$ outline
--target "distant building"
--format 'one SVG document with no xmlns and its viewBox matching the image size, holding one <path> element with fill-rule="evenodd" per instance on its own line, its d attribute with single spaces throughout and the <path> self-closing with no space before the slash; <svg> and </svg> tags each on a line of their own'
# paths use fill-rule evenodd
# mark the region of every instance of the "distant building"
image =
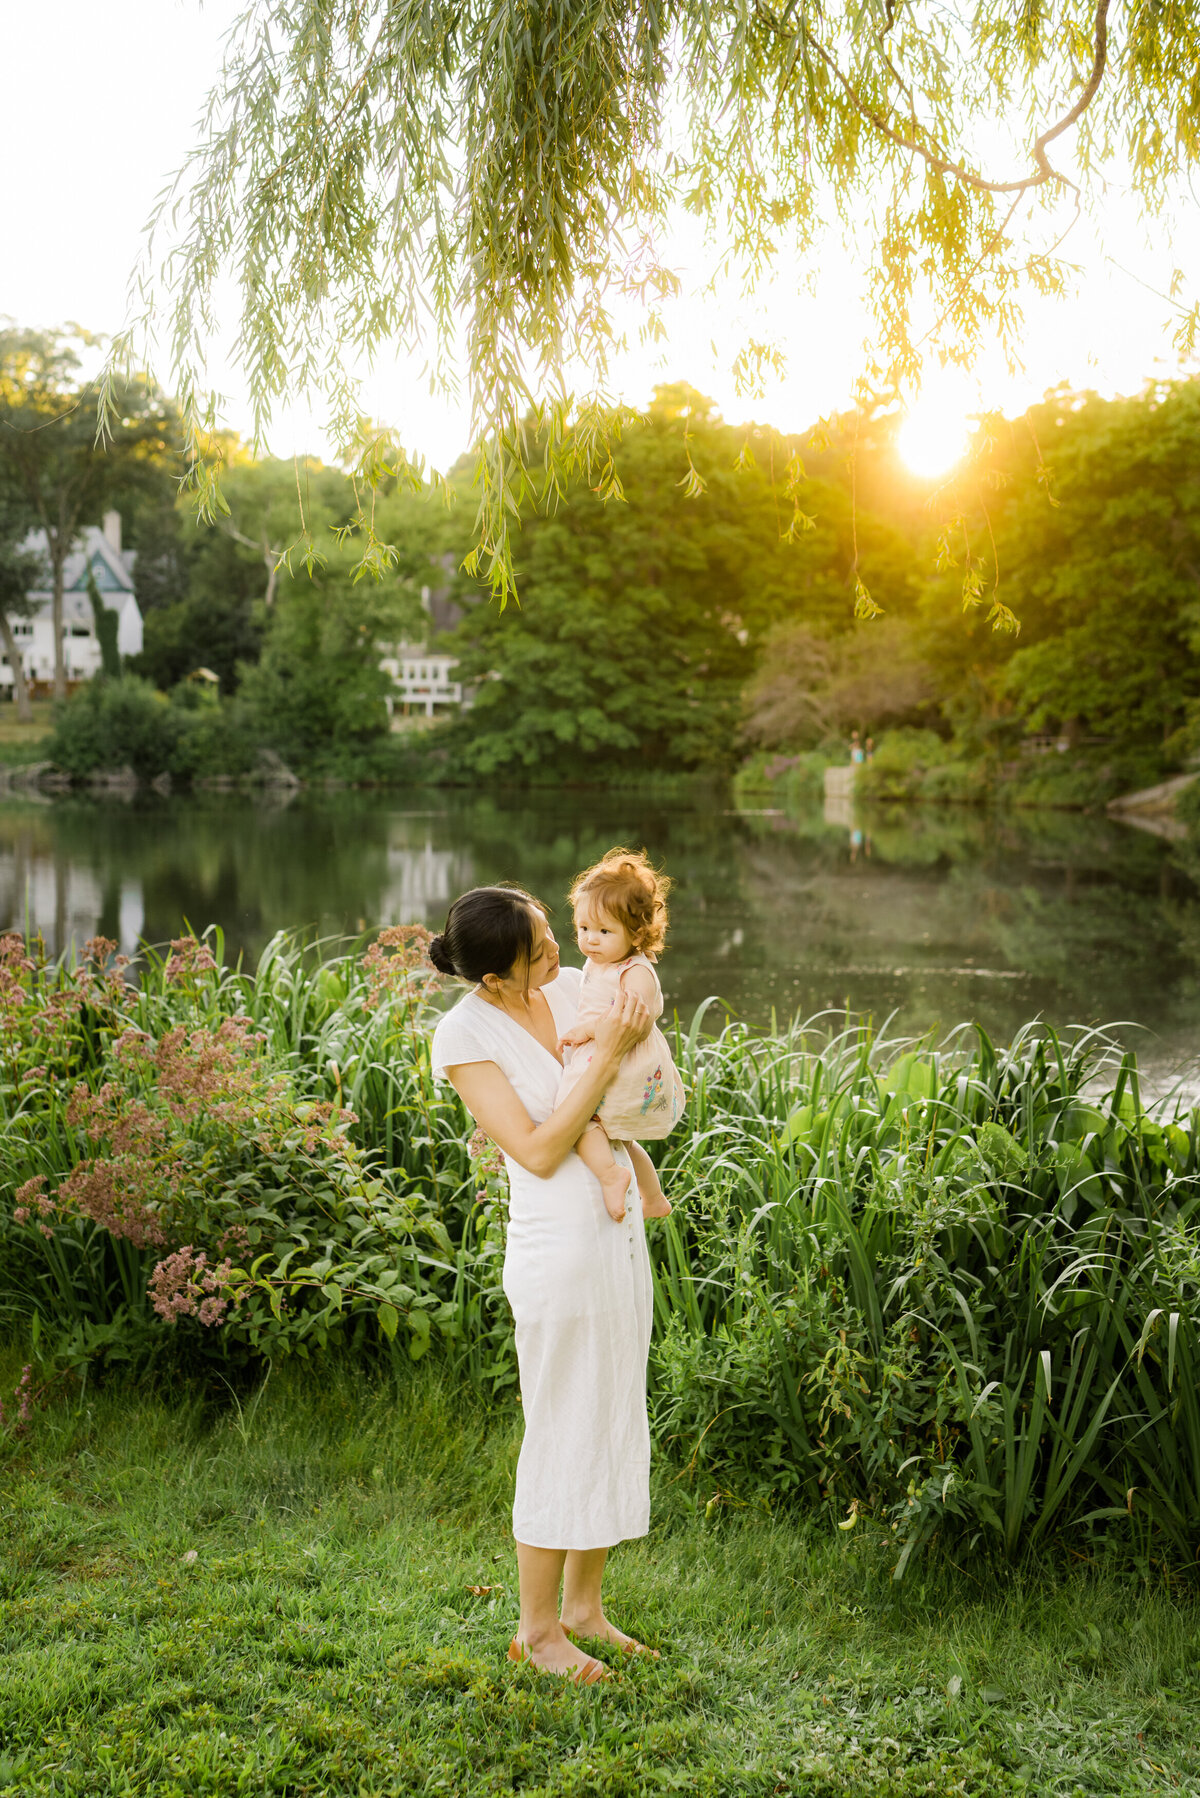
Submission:
<svg viewBox="0 0 1200 1798">
<path fill-rule="evenodd" d="M 105 514 L 102 528 L 86 527 L 64 566 L 63 626 L 64 667 L 69 687 L 91 678 L 102 665 L 89 589 L 89 572 L 104 605 L 118 614 L 117 646 L 122 657 L 140 653 L 143 645 L 143 619 L 134 591 L 132 574 L 136 552 L 121 549 L 121 514 L 112 510 Z M 43 585 L 29 594 L 37 608 L 29 618 L 13 620 L 13 631 L 27 678 L 34 694 L 52 689 L 55 660 L 51 589 Z M 45 532 L 32 532 L 22 547 L 46 558 Z M 13 673 L 5 656 L 0 662 L 0 690 L 13 686 Z"/>
<path fill-rule="evenodd" d="M 447 709 L 470 708 L 472 692 L 456 679 L 457 657 L 430 647 L 427 642 L 401 643 L 380 646 L 382 653 L 380 666 L 393 682 L 393 691 L 388 697 L 388 710 L 393 719 L 418 711 L 431 718 Z M 452 628 L 465 614 L 466 607 L 451 596 L 449 582 L 455 561 L 448 555 L 438 559 L 448 583 L 440 588 L 421 587 L 421 603 L 428 620 L 431 639 Z"/>
<path fill-rule="evenodd" d="M 379 666 L 393 681 L 393 691 L 389 698 L 389 711 L 394 715 L 398 706 L 410 713 L 413 709 L 423 710 L 426 716 L 434 717 L 436 708 L 459 708 L 464 704 L 463 685 L 454 678 L 457 657 L 426 650 L 420 645 L 390 645 Z"/>
</svg>

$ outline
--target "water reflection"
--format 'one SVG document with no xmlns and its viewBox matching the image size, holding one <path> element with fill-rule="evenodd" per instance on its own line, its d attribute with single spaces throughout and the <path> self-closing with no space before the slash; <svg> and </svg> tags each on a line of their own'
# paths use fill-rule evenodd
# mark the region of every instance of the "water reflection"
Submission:
<svg viewBox="0 0 1200 1798">
<path fill-rule="evenodd" d="M 907 1031 L 974 1017 L 1002 1036 L 1039 1012 L 1057 1022 L 1128 1019 L 1156 1033 L 1150 1057 L 1162 1066 L 1191 1056 L 1200 1010 L 1200 910 L 1195 849 L 1105 819 L 1053 812 L 997 817 L 966 810 L 897 808 L 856 815 L 844 807 L 793 817 L 771 808 L 739 814 L 720 793 L 672 806 L 620 794 L 301 794 L 288 804 L 212 796 L 167 801 L 10 803 L 0 808 L 0 923 L 41 928 L 55 953 L 100 931 L 132 951 L 140 937 L 164 942 L 188 921 L 222 926 L 229 951 L 253 961 L 277 928 L 302 926 L 336 934 L 414 918 L 440 925 L 449 899 L 468 884 L 516 878 L 551 903 L 558 928 L 567 927 L 562 895 L 574 871 L 619 839 L 647 846 L 677 881 L 671 947 L 662 972 L 669 1001 L 685 1013 L 713 993 L 753 1023 L 828 1007 L 888 1015 Z"/>
</svg>

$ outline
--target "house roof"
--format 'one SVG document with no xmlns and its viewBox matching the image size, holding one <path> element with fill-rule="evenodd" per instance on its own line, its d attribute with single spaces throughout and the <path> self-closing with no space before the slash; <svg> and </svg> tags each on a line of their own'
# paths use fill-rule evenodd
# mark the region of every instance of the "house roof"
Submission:
<svg viewBox="0 0 1200 1798">
<path fill-rule="evenodd" d="M 90 568 L 104 605 L 120 613 L 131 600 L 136 605 L 132 574 L 137 552 L 115 550 L 100 528 L 86 526 L 64 565 L 63 621 L 65 625 L 82 624 L 90 627 L 94 620 L 88 588 L 88 576 Z M 21 547 L 44 558 L 46 554 L 46 534 L 39 530 L 28 534 Z M 51 587 L 44 582 L 30 590 L 30 599 L 38 603 L 39 611 L 48 612 L 52 599 Z"/>
<path fill-rule="evenodd" d="M 133 594 L 133 568 L 136 558 L 136 551 L 116 551 L 99 528 L 90 526 L 85 528 L 64 565 L 64 593 L 80 592 L 86 603 L 89 567 L 102 595 Z M 46 535 L 41 530 L 30 533 L 23 544 L 24 548 L 45 558 L 46 552 Z M 49 586 L 43 583 L 31 591 L 39 598 L 50 593 Z M 106 598 L 106 604 L 114 605 L 113 599 Z"/>
</svg>

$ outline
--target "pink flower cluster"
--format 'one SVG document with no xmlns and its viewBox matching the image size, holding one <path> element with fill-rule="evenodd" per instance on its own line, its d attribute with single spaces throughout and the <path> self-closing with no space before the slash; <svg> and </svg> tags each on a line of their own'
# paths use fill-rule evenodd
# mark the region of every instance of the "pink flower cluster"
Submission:
<svg viewBox="0 0 1200 1798">
<path fill-rule="evenodd" d="M 363 1003 L 365 1010 L 374 1011 L 385 996 L 397 994 L 407 999 L 414 994 L 414 975 L 423 995 L 440 991 L 441 979 L 432 969 L 427 955 L 432 934 L 424 925 L 411 924 L 388 927 L 382 930 L 364 956 L 362 965 L 368 977 L 368 991 Z"/>
<path fill-rule="evenodd" d="M 165 977 L 168 983 L 174 985 L 183 985 L 203 974 L 214 971 L 217 965 L 208 945 L 202 943 L 192 934 L 171 941 L 172 953 L 166 964 Z"/>
<path fill-rule="evenodd" d="M 11 1427 L 15 1435 L 23 1435 L 27 1433 L 31 1416 L 34 1399 L 32 1384 L 32 1365 L 26 1364 L 23 1368 L 21 1376 L 13 1392 L 13 1398 L 18 1406 L 15 1421 L 10 1425 L 4 1402 L 0 1399 L 0 1432 Z"/>
<path fill-rule="evenodd" d="M 16 933 L 0 934 L 0 1008 L 10 1011 L 17 1009 L 26 1001 L 26 991 L 25 976 L 35 971 L 36 963 L 27 954 L 24 939 Z"/>
<path fill-rule="evenodd" d="M 45 1193 L 46 1175 L 37 1175 L 26 1182 L 15 1192 L 14 1222 L 23 1226 L 31 1220 L 35 1208 L 41 1220 L 38 1225 L 40 1231 L 47 1239 L 53 1236 L 53 1229 L 44 1221 L 56 1210 L 55 1201 Z"/>
<path fill-rule="evenodd" d="M 477 1128 L 468 1142 L 468 1154 L 475 1167 L 476 1176 L 484 1181 L 485 1185 L 476 1192 L 476 1201 L 482 1203 L 487 1197 L 486 1183 L 490 1180 L 506 1177 L 506 1168 L 501 1151 L 494 1142 L 481 1128 Z"/>
<path fill-rule="evenodd" d="M 108 1160 L 97 1158 L 79 1162 L 58 1188 L 58 1198 L 114 1236 L 127 1240 L 137 1248 L 162 1246 L 166 1239 L 158 1217 L 148 1202 L 154 1181 L 154 1167 L 138 1156 L 128 1155 Z"/>
<path fill-rule="evenodd" d="M 210 1266 L 205 1251 L 195 1252 L 191 1245 L 187 1245 L 157 1263 L 153 1271 L 148 1289 L 156 1312 L 167 1321 L 174 1322 L 183 1316 L 196 1317 L 202 1325 L 211 1327 L 221 1322 L 230 1301 L 222 1295 L 229 1282 L 232 1262 L 227 1258 L 216 1266 Z"/>
<path fill-rule="evenodd" d="M 162 1151 L 166 1142 L 166 1125 L 140 1101 L 130 1099 L 114 1084 L 108 1081 L 94 1093 L 81 1083 L 74 1088 L 66 1110 L 66 1122 L 83 1130 L 92 1145 L 107 1144 L 108 1153 L 79 1161 L 58 1187 L 58 1198 L 108 1231 L 138 1247 L 159 1246 L 166 1240 L 153 1205 L 165 1182 L 168 1189 L 174 1185 L 173 1170 L 162 1166 Z"/>
<path fill-rule="evenodd" d="M 298 1118 L 303 1132 L 302 1142 L 305 1154 L 314 1155 L 320 1147 L 330 1147 L 344 1152 L 347 1146 L 339 1132 L 342 1127 L 358 1121 L 356 1113 L 324 1101 L 306 1101 Z"/>
<path fill-rule="evenodd" d="M 209 1114 L 226 1122 L 249 1121 L 256 1099 L 269 1095 L 276 1082 L 265 1081 L 254 1062 L 266 1037 L 251 1032 L 249 1018 L 239 1015 L 224 1020 L 216 1031 L 201 1027 L 189 1032 L 181 1024 L 166 1032 L 154 1048 L 153 1059 L 158 1088 L 177 1118 L 184 1119 L 202 1105 Z"/>
</svg>

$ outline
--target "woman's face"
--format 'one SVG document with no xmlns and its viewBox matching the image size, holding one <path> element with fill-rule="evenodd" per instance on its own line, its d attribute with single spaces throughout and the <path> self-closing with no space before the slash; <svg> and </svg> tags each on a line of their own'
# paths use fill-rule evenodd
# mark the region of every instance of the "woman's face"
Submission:
<svg viewBox="0 0 1200 1798">
<path fill-rule="evenodd" d="M 521 980 L 522 970 L 514 968 L 509 978 L 531 991 L 551 982 L 558 974 L 560 962 L 558 946 L 545 915 L 537 907 L 530 907 L 533 923 L 533 938 L 526 979 Z"/>
</svg>

